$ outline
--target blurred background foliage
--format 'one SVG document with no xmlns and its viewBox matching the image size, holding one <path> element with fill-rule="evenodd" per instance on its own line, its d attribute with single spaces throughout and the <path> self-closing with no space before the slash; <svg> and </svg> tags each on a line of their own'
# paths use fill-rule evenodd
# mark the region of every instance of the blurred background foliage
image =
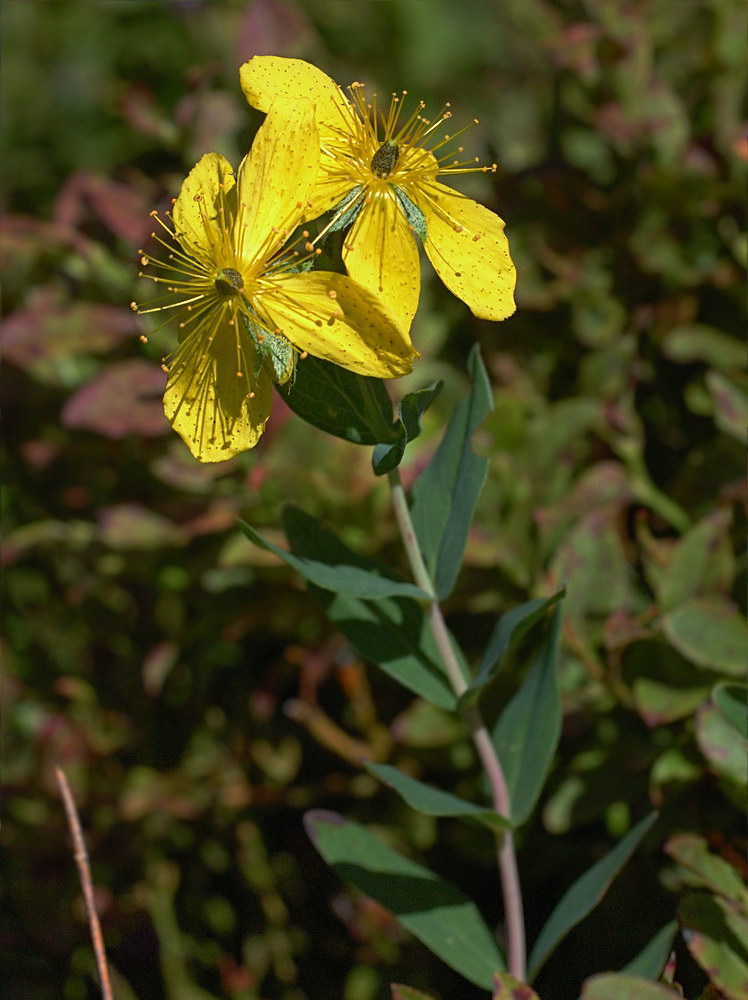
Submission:
<svg viewBox="0 0 748 1000">
<path fill-rule="evenodd" d="M 349 544 L 403 566 L 384 486 L 371 480 L 368 452 L 302 425 L 276 398 L 269 428 L 256 450 L 222 465 L 200 467 L 166 425 L 160 405 L 168 328 L 142 347 L 129 301 L 148 292 L 136 285 L 137 251 L 149 237 L 151 208 L 166 206 L 197 157 L 214 149 L 238 163 L 261 119 L 240 94 L 237 67 L 256 53 L 308 58 L 343 84 L 359 79 L 386 92 L 404 87 L 434 110 L 451 100 L 456 120 L 480 119 L 464 139 L 467 150 L 500 164 L 498 176 L 470 175 L 459 185 L 504 216 L 519 274 L 517 314 L 500 326 L 476 320 L 427 273 L 413 335 L 424 359 L 397 395 L 442 377 L 447 385 L 403 471 L 411 481 L 433 449 L 449 409 L 465 388 L 464 360 L 477 339 L 492 376 L 496 405 L 476 444 L 493 462 L 459 586 L 446 609 L 451 626 L 474 658 L 500 612 L 567 582 L 563 661 L 564 735 L 541 810 L 519 839 L 531 937 L 571 881 L 654 805 L 661 820 L 602 908 L 579 927 L 537 982 L 541 996 L 573 1000 L 585 973 L 622 967 L 673 914 L 685 877 L 661 848 L 669 836 L 691 831 L 743 873 L 745 769 L 738 732 L 747 631 L 735 601 L 745 588 L 743 448 L 748 399 L 743 363 L 746 8 L 743 3 L 669 0 L 413 0 L 406 2 L 331 0 L 16 2 L 2 9 L 2 229 L 5 375 L 3 881 L 0 935 L 8 1000 L 86 1000 L 97 995 L 81 898 L 52 767 L 60 761 L 73 783 L 87 833 L 118 999 L 385 1000 L 391 980 L 466 1000 L 480 995 L 398 930 L 386 913 L 334 878 L 305 839 L 300 816 L 308 806 L 331 807 L 374 826 L 402 850 L 424 859 L 476 898 L 490 923 L 500 920 L 489 835 L 414 814 L 360 769 L 360 756 L 391 761 L 465 796 L 481 795 L 471 748 L 457 725 L 354 658 L 292 573 L 237 533 L 237 515 L 278 539 L 280 505 L 291 500 L 340 529 Z M 688 996 L 697 996 L 706 980 L 681 946 L 678 969 Z M 525 655 L 497 686 L 489 715 L 512 693 Z"/>
</svg>

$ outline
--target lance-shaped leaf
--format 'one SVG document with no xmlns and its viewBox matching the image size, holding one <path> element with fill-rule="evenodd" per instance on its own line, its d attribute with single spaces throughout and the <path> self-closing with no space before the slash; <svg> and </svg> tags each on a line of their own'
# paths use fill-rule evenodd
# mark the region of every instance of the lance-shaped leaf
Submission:
<svg viewBox="0 0 748 1000">
<path fill-rule="evenodd" d="M 308 581 L 330 591 L 340 591 L 360 598 L 377 598 L 395 596 L 406 596 L 428 600 L 428 596 L 412 584 L 398 578 L 389 570 L 359 556 L 342 543 L 336 536 L 322 528 L 316 520 L 291 507 L 283 513 L 287 533 L 289 521 L 302 526 L 308 533 L 310 545 L 307 550 L 315 555 L 301 556 L 283 549 L 266 540 L 245 522 L 239 520 L 239 526 L 247 537 L 257 545 L 275 554 L 298 572 Z"/>
<path fill-rule="evenodd" d="M 549 598 L 532 600 L 511 609 L 501 616 L 491 635 L 481 663 L 475 676 L 462 698 L 463 703 L 474 701 L 478 694 L 500 671 L 506 654 L 512 646 L 564 596 L 563 588 Z"/>
<path fill-rule="evenodd" d="M 420 434 L 422 416 L 441 391 L 443 383 L 438 381 L 423 389 L 405 396 L 398 405 L 398 418 L 395 424 L 396 440 L 389 442 L 383 442 L 376 445 L 372 457 L 372 466 L 376 475 L 384 475 L 399 465 L 402 460 L 406 446 Z"/>
<path fill-rule="evenodd" d="M 428 869 L 400 855 L 373 836 L 363 827 L 327 810 L 312 810 L 305 814 L 304 821 L 309 836 L 322 857 L 344 878 L 390 911 L 398 922 L 412 933 L 439 958 L 471 982 L 486 989 L 491 988 L 495 971 L 505 971 L 505 964 L 495 941 L 474 904 L 453 886 Z"/>
<path fill-rule="evenodd" d="M 365 760 L 364 766 L 367 770 L 396 791 L 411 808 L 427 815 L 465 819 L 480 823 L 493 831 L 505 829 L 509 826 L 508 821 L 489 808 L 472 803 L 422 782 L 389 765 L 372 763 Z"/>
<path fill-rule="evenodd" d="M 664 926 L 657 933 L 639 954 L 632 960 L 624 966 L 621 972 L 627 975 L 638 976 L 653 980 L 658 980 L 662 973 L 672 949 L 675 936 L 678 930 L 678 925 L 676 921 L 671 921 Z"/>
<path fill-rule="evenodd" d="M 406 598 L 387 598 L 376 600 L 362 600 L 345 593 L 334 594 L 310 585 L 310 590 L 323 607 L 328 617 L 340 630 L 357 653 L 366 661 L 375 663 L 386 673 L 414 693 L 442 709 L 453 712 L 456 704 L 456 698 L 442 669 L 440 656 L 432 635 L 430 626 L 421 606 L 416 601 Z"/>
<path fill-rule="evenodd" d="M 337 594 L 315 580 L 310 582 L 310 590 L 323 607 L 331 620 L 339 629 L 362 658 L 375 664 L 410 690 L 441 708 L 451 711 L 455 705 L 455 697 L 441 666 L 441 659 L 421 603 L 408 597 L 384 597 L 376 599 L 364 599 L 343 590 Z M 374 573 L 382 570 L 379 565 L 363 556 L 354 554 L 333 534 L 320 526 L 317 521 L 295 508 L 289 507 L 284 513 L 284 526 L 295 558 L 317 565 L 319 559 L 327 559 L 334 555 L 343 563 L 353 562 L 362 570 Z"/>
<path fill-rule="evenodd" d="M 382 380 L 357 374 L 326 361 L 309 356 L 297 365 L 295 379 L 276 387 L 291 409 L 307 422 L 335 436 L 359 444 L 369 445 L 396 440 L 398 432 L 392 420 L 392 405 Z"/>
<path fill-rule="evenodd" d="M 535 663 L 518 690 L 502 713 L 494 732 L 494 744 L 505 773 L 511 804 L 511 823 L 518 827 L 528 819 L 540 795 L 557 746 L 561 728 L 561 703 L 555 673 L 555 665 L 559 640 L 561 613 L 557 609 L 551 620 L 549 629 Z"/>
<path fill-rule="evenodd" d="M 613 879 L 627 861 L 657 818 L 657 813 L 652 813 L 637 824 L 620 842 L 616 847 L 581 876 L 570 888 L 558 903 L 537 939 L 531 953 L 529 962 L 530 980 L 534 979 L 549 956 L 568 933 L 598 905 Z"/>
<path fill-rule="evenodd" d="M 476 505 L 487 474 L 489 460 L 476 457 L 472 449 L 471 437 L 493 407 L 488 377 L 477 346 L 469 356 L 468 368 L 473 381 L 472 391 L 457 407 L 441 443 L 428 466 L 415 482 L 412 492 L 412 515 L 415 531 L 438 596 L 441 600 L 451 593 L 459 571 Z"/>
</svg>

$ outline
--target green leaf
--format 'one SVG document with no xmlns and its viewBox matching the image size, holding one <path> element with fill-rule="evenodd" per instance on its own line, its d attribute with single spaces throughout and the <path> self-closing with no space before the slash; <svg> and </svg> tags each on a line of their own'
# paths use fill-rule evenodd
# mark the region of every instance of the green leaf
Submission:
<svg viewBox="0 0 748 1000">
<path fill-rule="evenodd" d="M 509 823 L 493 810 L 469 802 L 442 790 L 434 788 L 410 776 L 391 766 L 364 761 L 364 766 L 367 770 L 396 791 L 410 807 L 424 814 L 433 816 L 462 818 L 476 821 L 494 831 L 508 828 Z"/>
<path fill-rule="evenodd" d="M 712 367 L 728 371 L 742 371 L 745 360 L 745 347 L 741 341 L 715 328 L 699 324 L 674 327 L 669 331 L 663 342 L 663 353 L 673 362 L 688 364 L 698 361 L 704 362 Z"/>
<path fill-rule="evenodd" d="M 615 876 L 632 855 L 635 849 L 656 820 L 658 814 L 652 813 L 636 825 L 609 854 L 596 863 L 575 882 L 558 903 L 537 939 L 531 953 L 529 962 L 530 980 L 534 979 L 549 956 L 568 933 L 597 906 Z"/>
<path fill-rule="evenodd" d="M 551 565 L 552 576 L 566 585 L 565 613 L 570 620 L 578 621 L 585 618 L 601 616 L 606 618 L 615 611 L 631 608 L 633 601 L 630 558 L 624 548 L 620 525 L 619 508 L 612 504 L 605 508 L 586 512 L 568 532 L 554 554 Z"/>
<path fill-rule="evenodd" d="M 493 630 L 477 673 L 462 698 L 463 703 L 474 700 L 478 692 L 488 684 L 500 671 L 504 658 L 509 649 L 538 621 L 564 596 L 565 590 L 561 589 L 550 598 L 532 600 L 513 608 L 502 615 Z"/>
<path fill-rule="evenodd" d="M 489 460 L 476 457 L 472 449 L 471 437 L 490 411 L 492 404 L 489 380 L 477 346 L 470 353 L 468 368 L 473 380 L 472 391 L 458 405 L 441 442 L 430 463 L 414 484 L 411 501 L 414 528 L 438 596 L 441 600 L 451 593 L 459 571 L 477 501 L 487 474 Z"/>
<path fill-rule="evenodd" d="M 585 981 L 580 1000 L 672 1000 L 676 998 L 681 1000 L 682 994 L 661 983 L 657 983 L 645 978 L 634 975 L 625 975 L 617 973 L 604 973 L 595 976 Z"/>
<path fill-rule="evenodd" d="M 308 581 L 330 591 L 341 591 L 356 597 L 368 599 L 395 596 L 405 596 L 429 600 L 428 596 L 412 584 L 398 579 L 386 569 L 353 553 L 335 536 L 321 528 L 314 519 L 293 508 L 289 508 L 284 514 L 284 524 L 289 535 L 288 523 L 302 523 L 318 544 L 316 548 L 319 558 L 305 558 L 280 548 L 262 537 L 248 524 L 240 520 L 238 524 L 246 536 L 257 545 L 275 554 L 298 572 Z"/>
<path fill-rule="evenodd" d="M 705 839 L 695 834 L 684 833 L 672 836 L 665 845 L 664 851 L 696 879 L 698 885 L 737 903 L 748 913 L 748 890 L 735 868 L 721 857 L 711 852 Z"/>
<path fill-rule="evenodd" d="M 731 602 L 714 598 L 697 598 L 689 601 L 663 616 L 661 623 L 664 633 L 679 652 L 693 662 L 706 668 L 741 678 L 745 676 L 745 666 L 748 661 L 748 625 Z"/>
<path fill-rule="evenodd" d="M 620 971 L 626 975 L 643 977 L 647 979 L 658 980 L 666 964 L 673 946 L 674 938 L 678 930 L 678 925 L 676 921 L 671 921 L 662 927 L 636 958 L 631 961 Z"/>
<path fill-rule="evenodd" d="M 745 738 L 741 736 L 715 705 L 708 703 L 699 708 L 696 721 L 696 738 L 700 751 L 708 762 L 712 771 L 732 784 L 738 789 L 743 790 L 748 782 L 748 773 L 746 767 L 746 753 L 748 746 Z"/>
<path fill-rule="evenodd" d="M 684 929 L 684 938 L 691 954 L 708 975 L 711 982 L 730 1000 L 744 1000 L 748 992 L 748 919 L 727 901 L 703 891 L 687 892 L 680 900 L 677 911 L 678 919 Z"/>
<path fill-rule="evenodd" d="M 310 576 L 310 590 L 323 607 L 329 617 L 363 659 L 374 663 L 409 689 L 433 704 L 450 711 L 455 708 L 455 697 L 441 666 L 441 659 L 426 615 L 420 603 L 408 597 L 397 596 L 366 600 L 366 595 L 343 591 L 336 593 L 332 587 L 325 587 L 319 574 L 313 581 Z M 321 527 L 316 520 L 290 506 L 284 513 L 284 527 L 295 558 L 314 565 L 334 559 L 343 564 L 351 564 L 372 575 L 382 572 L 382 567 L 363 556 L 353 553 L 335 536 Z"/>
<path fill-rule="evenodd" d="M 561 615 L 558 608 L 552 617 L 545 640 L 535 663 L 517 692 L 502 713 L 494 732 L 494 744 L 503 767 L 510 796 L 512 826 L 519 826 L 528 819 L 540 795 L 559 739 L 561 726 L 561 704 L 555 673 L 555 663 L 559 640 Z"/>
<path fill-rule="evenodd" d="M 727 508 L 717 510 L 688 530 L 676 546 L 672 559 L 661 576 L 658 588 L 658 602 L 664 611 L 672 610 L 690 599 L 727 594 L 731 588 L 734 571 L 734 558 L 729 536 L 731 513 Z"/>
<path fill-rule="evenodd" d="M 748 738 L 748 718 L 747 714 L 748 696 L 748 685 L 720 682 L 713 689 L 711 694 L 712 700 L 719 709 L 725 720 L 729 722 L 739 735 L 744 739 Z"/>
<path fill-rule="evenodd" d="M 411 599 L 397 598 L 375 600 L 361 600 L 344 593 L 336 594 L 311 586 L 310 590 L 323 607 L 327 615 L 363 659 L 374 663 L 409 690 L 438 707 L 450 711 L 455 710 L 456 698 L 442 669 L 440 656 L 434 641 L 428 620 L 419 604 Z"/>
<path fill-rule="evenodd" d="M 715 371 L 709 371 L 706 377 L 706 385 L 711 394 L 715 410 L 715 422 L 718 428 L 725 433 L 737 439 L 743 445 L 745 440 L 745 429 L 748 422 L 748 394 L 743 387 L 739 385 Z"/>
<path fill-rule="evenodd" d="M 635 705 L 639 713 L 650 727 L 666 724 L 693 715 L 698 706 L 706 699 L 713 685 L 714 675 L 700 667 L 695 666 L 665 642 L 655 641 L 634 644 L 624 673 L 632 691 Z"/>
<path fill-rule="evenodd" d="M 398 419 L 395 423 L 397 437 L 394 442 L 383 442 L 376 445 L 371 459 L 375 475 L 384 475 L 396 468 L 402 460 L 407 444 L 419 436 L 421 429 L 421 418 L 441 390 L 443 383 L 438 381 L 423 389 L 405 396 L 401 401 L 398 408 Z"/>
<path fill-rule="evenodd" d="M 439 958 L 471 982 L 485 989 L 491 989 L 494 972 L 505 970 L 505 964 L 495 941 L 474 904 L 453 886 L 426 868 L 400 855 L 373 836 L 363 827 L 327 810 L 313 810 L 305 813 L 304 822 L 309 836 L 322 857 L 345 879 L 393 913 L 396 920 L 414 935 Z"/>
<path fill-rule="evenodd" d="M 358 444 L 368 445 L 394 441 L 398 435 L 392 420 L 392 405 L 382 380 L 356 374 L 329 362 L 309 356 L 297 364 L 295 380 L 277 387 L 289 407 L 305 421 L 333 435 Z"/>
</svg>

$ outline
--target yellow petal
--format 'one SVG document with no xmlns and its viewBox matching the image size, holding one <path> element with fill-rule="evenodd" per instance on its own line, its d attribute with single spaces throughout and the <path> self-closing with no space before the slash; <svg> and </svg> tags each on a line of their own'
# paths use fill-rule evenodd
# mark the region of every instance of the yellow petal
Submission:
<svg viewBox="0 0 748 1000">
<path fill-rule="evenodd" d="M 255 356 L 254 345 L 246 333 L 239 334 L 241 341 L 237 341 L 237 325 L 229 325 L 227 312 L 214 326 L 198 328 L 183 340 L 170 367 L 164 399 L 164 407 L 167 419 L 184 440 L 194 457 L 203 463 L 223 461 L 254 446 L 263 432 L 271 407 L 272 388 L 270 379 L 263 369 L 256 382 L 254 376 Z"/>
<path fill-rule="evenodd" d="M 382 298 L 385 303 L 401 320 L 408 329 L 418 306 L 420 287 L 420 267 L 418 246 L 394 190 L 389 188 L 371 193 L 369 201 L 364 205 L 344 243 L 343 259 L 350 276 L 356 281 Z"/>
<path fill-rule="evenodd" d="M 172 210 L 175 231 L 183 247 L 204 263 L 214 264 L 216 241 L 222 239 L 221 235 L 230 233 L 235 211 L 235 185 L 233 168 L 225 158 L 216 153 L 209 153 L 204 155 L 192 169 L 183 183 Z"/>
<path fill-rule="evenodd" d="M 326 162 L 329 158 L 323 155 L 321 162 L 316 184 L 309 196 L 305 212 L 305 219 L 310 220 L 315 219 L 336 206 L 356 187 L 355 181 L 348 175 L 338 169 L 331 171 L 326 168 Z"/>
<path fill-rule="evenodd" d="M 265 259 L 282 245 L 304 215 L 309 195 L 316 181 L 319 164 L 319 137 L 312 104 L 303 98 L 295 101 L 279 100 L 274 103 L 255 138 L 250 152 L 241 163 L 237 174 L 238 192 L 235 244 L 239 258 L 247 263 L 253 262 L 258 255 Z"/>
<path fill-rule="evenodd" d="M 414 361 L 418 356 L 401 321 L 385 307 L 377 297 L 346 275 L 324 272 L 309 272 L 298 274 L 283 274 L 274 279 L 270 290 L 260 298 L 256 298 L 253 304 L 269 328 L 280 330 L 298 349 L 363 375 L 382 377 L 396 377 L 410 372 Z"/>
<path fill-rule="evenodd" d="M 426 217 L 427 235 L 425 250 L 440 278 L 450 290 L 467 304 L 476 317 L 492 320 L 502 320 L 515 312 L 514 293 L 516 275 L 504 229 L 504 221 L 483 206 L 439 183 L 435 182 L 419 187 L 414 198 Z"/>
<path fill-rule="evenodd" d="M 285 98 L 294 101 L 304 97 L 316 105 L 317 122 L 321 125 L 342 128 L 350 121 L 351 107 L 341 88 L 323 72 L 316 67 L 302 60 L 272 56 L 256 56 L 240 67 L 240 83 L 250 105 L 266 113 L 276 98 Z"/>
</svg>

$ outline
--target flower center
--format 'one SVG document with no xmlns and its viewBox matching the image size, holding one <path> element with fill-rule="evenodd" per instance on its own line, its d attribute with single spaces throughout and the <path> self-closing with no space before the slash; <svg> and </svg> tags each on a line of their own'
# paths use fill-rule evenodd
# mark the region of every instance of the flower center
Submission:
<svg viewBox="0 0 748 1000">
<path fill-rule="evenodd" d="M 389 138 L 378 148 L 371 159 L 370 168 L 375 175 L 382 178 L 391 174 L 395 167 L 398 159 L 399 151 L 398 145 Z"/>
<path fill-rule="evenodd" d="M 218 274 L 214 280 L 214 288 L 221 294 L 227 296 L 231 296 L 236 294 L 242 290 L 244 286 L 244 281 L 241 274 L 236 270 L 232 268 L 223 268 Z"/>
</svg>

